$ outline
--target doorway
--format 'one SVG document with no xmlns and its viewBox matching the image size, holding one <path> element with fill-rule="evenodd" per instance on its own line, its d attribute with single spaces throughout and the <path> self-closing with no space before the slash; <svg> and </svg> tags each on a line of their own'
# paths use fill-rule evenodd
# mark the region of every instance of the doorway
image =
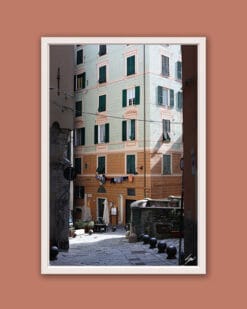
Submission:
<svg viewBox="0 0 247 309">
<path fill-rule="evenodd" d="M 131 209 L 130 204 L 135 201 L 137 200 L 134 200 L 126 199 L 125 215 L 125 223 L 128 224 L 130 223 L 131 219 Z"/>
<path fill-rule="evenodd" d="M 98 218 L 103 218 L 104 208 L 104 203 L 106 199 L 104 198 L 98 198 L 97 205 L 97 214 Z"/>
</svg>

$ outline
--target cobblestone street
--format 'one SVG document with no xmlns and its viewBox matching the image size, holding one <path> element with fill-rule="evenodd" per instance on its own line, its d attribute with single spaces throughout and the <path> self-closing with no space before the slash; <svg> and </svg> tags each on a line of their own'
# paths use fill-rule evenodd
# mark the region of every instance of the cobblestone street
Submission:
<svg viewBox="0 0 247 309">
<path fill-rule="evenodd" d="M 149 245 L 144 245 L 143 242 L 129 243 L 128 239 L 125 236 L 126 231 L 123 229 L 119 229 L 115 232 L 109 231 L 105 233 L 96 233 L 92 235 L 84 234 L 75 238 L 70 238 L 70 249 L 66 252 L 59 252 L 57 259 L 50 262 L 51 266 L 59 265 L 66 266 L 134 266 L 142 265 L 149 266 L 165 266 L 169 265 L 174 266 L 178 265 L 179 239 L 165 239 L 167 245 L 175 245 L 177 249 L 176 259 L 167 259 L 167 253 L 158 253 L 158 248 L 150 249 Z"/>
</svg>

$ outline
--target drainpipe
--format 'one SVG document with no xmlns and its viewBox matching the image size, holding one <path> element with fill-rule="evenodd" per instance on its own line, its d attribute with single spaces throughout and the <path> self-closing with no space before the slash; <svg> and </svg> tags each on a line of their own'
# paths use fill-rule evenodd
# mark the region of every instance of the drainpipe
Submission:
<svg viewBox="0 0 247 309">
<path fill-rule="evenodd" d="M 144 147 L 144 198 L 148 197 L 147 196 L 146 191 L 147 188 L 146 187 L 147 180 L 146 182 L 146 73 L 146 56 L 145 51 L 146 53 L 145 47 L 145 43 L 143 46 L 143 53 L 144 61 L 143 59 L 144 67 L 143 65 L 144 70 L 143 74 L 144 90 L 144 119 L 143 123 L 144 127 Z"/>
</svg>

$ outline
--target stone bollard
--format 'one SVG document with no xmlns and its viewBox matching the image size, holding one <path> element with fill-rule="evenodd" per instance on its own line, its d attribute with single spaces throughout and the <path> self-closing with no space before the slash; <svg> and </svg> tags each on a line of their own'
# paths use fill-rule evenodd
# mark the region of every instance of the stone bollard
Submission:
<svg viewBox="0 0 247 309">
<path fill-rule="evenodd" d="M 157 247 L 158 249 L 158 253 L 165 253 L 167 246 L 166 242 L 163 240 L 162 240 L 158 243 Z"/>
<path fill-rule="evenodd" d="M 143 244 L 149 244 L 150 238 L 150 236 L 146 234 L 144 235 L 143 236 Z"/>
<path fill-rule="evenodd" d="M 155 237 L 150 238 L 150 242 L 149 240 L 150 245 L 150 249 L 152 249 L 156 248 L 157 240 Z"/>
<path fill-rule="evenodd" d="M 166 250 L 167 254 L 167 259 L 176 259 L 176 255 L 177 251 L 176 247 L 173 245 L 169 245 Z"/>
</svg>

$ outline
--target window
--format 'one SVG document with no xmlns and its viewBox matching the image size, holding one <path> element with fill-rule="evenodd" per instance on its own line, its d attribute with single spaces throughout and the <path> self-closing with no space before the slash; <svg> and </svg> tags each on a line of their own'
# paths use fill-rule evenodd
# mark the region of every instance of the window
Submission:
<svg viewBox="0 0 247 309">
<path fill-rule="evenodd" d="M 101 112 L 106 111 L 106 95 L 102 95 L 100 96 L 99 97 L 99 103 L 98 112 Z"/>
<path fill-rule="evenodd" d="M 122 141 L 131 140 L 135 140 L 135 122 L 137 122 L 133 119 L 129 119 L 131 120 L 126 120 L 122 121 Z"/>
<path fill-rule="evenodd" d="M 127 75 L 130 75 L 135 74 L 135 56 L 130 56 L 132 57 L 128 57 L 127 60 Z"/>
<path fill-rule="evenodd" d="M 99 158 L 98 156 L 97 172 L 100 174 L 105 174 L 105 156 L 100 156 Z"/>
<path fill-rule="evenodd" d="M 140 104 L 140 86 L 138 86 L 131 88 L 127 89 L 123 89 L 122 92 L 122 106 L 124 107 L 133 105 L 137 105 Z"/>
<path fill-rule="evenodd" d="M 79 74 L 74 76 L 74 91 L 82 89 L 84 89 L 86 85 L 86 74 L 85 72 L 81 74 Z"/>
<path fill-rule="evenodd" d="M 169 75 L 169 57 L 162 55 L 162 75 L 168 77 Z"/>
<path fill-rule="evenodd" d="M 81 158 L 75 158 L 74 162 L 74 166 L 77 174 L 81 174 Z"/>
<path fill-rule="evenodd" d="M 164 106 L 172 108 L 174 107 L 174 91 L 173 89 L 169 89 L 164 87 L 158 86 L 158 104 Z"/>
<path fill-rule="evenodd" d="M 163 129 L 163 141 L 170 142 L 170 120 L 163 119 L 162 121 Z"/>
<path fill-rule="evenodd" d="M 85 128 L 78 128 L 80 129 L 75 129 L 75 137 L 74 135 L 75 146 L 85 145 Z"/>
<path fill-rule="evenodd" d="M 77 65 L 84 63 L 83 62 L 83 50 L 81 49 L 82 50 L 78 50 L 77 53 Z"/>
<path fill-rule="evenodd" d="M 182 78 L 182 62 L 178 61 L 177 63 L 176 61 L 176 78 L 179 80 L 183 79 Z"/>
<path fill-rule="evenodd" d="M 74 197 L 79 199 L 83 199 L 84 197 L 84 186 L 75 186 L 74 189 Z"/>
<path fill-rule="evenodd" d="M 136 174 L 135 161 L 135 155 L 127 155 L 126 157 L 127 163 L 126 161 L 127 165 L 126 163 L 127 169 L 127 174 Z"/>
<path fill-rule="evenodd" d="M 182 92 L 178 92 L 177 95 L 177 107 L 178 109 L 182 109 L 183 107 L 183 96 Z"/>
<path fill-rule="evenodd" d="M 130 196 L 135 196 L 136 195 L 135 192 L 135 188 L 127 188 L 127 195 Z"/>
<path fill-rule="evenodd" d="M 171 173 L 171 155 L 163 155 L 163 175 L 170 175 Z"/>
<path fill-rule="evenodd" d="M 99 56 L 105 55 L 106 53 L 106 45 L 99 45 Z"/>
<path fill-rule="evenodd" d="M 99 83 L 105 83 L 106 81 L 106 66 L 103 66 L 99 67 Z"/>
<path fill-rule="evenodd" d="M 109 141 L 109 123 L 101 125 L 95 125 L 94 134 L 94 142 L 95 144 L 104 143 L 108 143 Z"/>
<path fill-rule="evenodd" d="M 79 117 L 82 116 L 82 101 L 77 101 L 75 104 L 75 117 Z"/>
</svg>

